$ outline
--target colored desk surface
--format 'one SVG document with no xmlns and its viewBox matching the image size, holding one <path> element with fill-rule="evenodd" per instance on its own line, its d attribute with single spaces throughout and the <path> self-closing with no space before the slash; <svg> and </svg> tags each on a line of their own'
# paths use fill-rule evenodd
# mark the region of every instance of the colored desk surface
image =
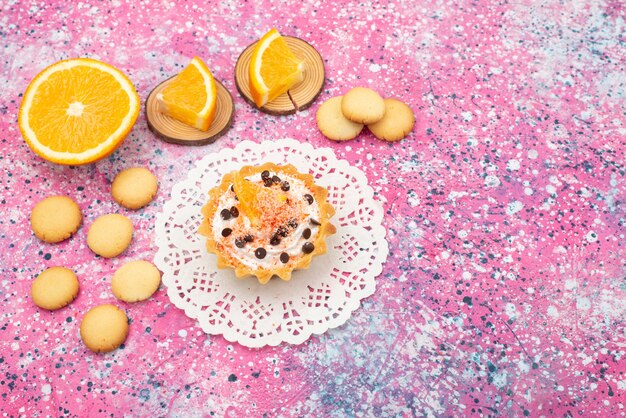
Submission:
<svg viewBox="0 0 626 418">
<path fill-rule="evenodd" d="M 0 223 L 0 409 L 9 415 L 134 416 L 623 416 L 626 395 L 625 166 L 624 4 L 615 1 L 539 2 L 409 1 L 389 2 L 247 2 L 85 1 L 78 3 L 41 1 L 0 3 L 0 174 L 2 219 Z M 365 171 L 384 207 L 390 254 L 375 291 L 345 325 L 299 345 L 250 349 L 205 333 L 169 301 L 163 288 L 148 302 L 122 305 L 133 323 L 124 348 L 102 356 L 87 351 L 79 339 L 79 322 L 89 306 L 116 301 L 108 288 L 112 272 L 127 260 L 154 257 L 154 219 L 174 186 L 202 156 L 248 139 L 258 140 L 289 137 L 334 149 L 337 155 Z M 235 98 L 236 114 L 232 129 L 213 145 L 192 148 L 163 143 L 148 130 L 143 112 L 124 144 L 106 160 L 82 167 L 63 167 L 40 160 L 23 142 L 16 121 L 22 94 L 31 79 L 47 65 L 64 58 L 86 56 L 109 62 L 129 75 L 143 101 L 156 83 L 177 73 L 195 55 L 202 57 Z M 268 116 L 250 107 L 237 92 L 232 73 L 239 53 L 271 27 L 309 41 L 325 58 L 327 81 L 321 96 L 309 110 L 287 117 Z M 332 143 L 317 130 L 314 115 L 321 102 L 360 84 L 409 102 L 418 117 L 414 132 L 400 143 L 379 142 L 368 131 L 352 142 Z M 113 260 L 96 259 L 86 246 L 86 226 L 71 240 L 54 246 L 37 241 L 29 227 L 29 211 L 43 197 L 58 193 L 72 196 L 81 206 L 87 226 L 98 215 L 118 211 L 132 218 L 136 230 L 133 244 L 125 254 Z M 30 300 L 30 282 L 46 267 L 63 264 L 76 270 L 82 285 L 77 301 L 58 312 L 39 311 Z M 109 185 L 117 171 L 136 164 L 150 168 L 160 179 L 157 200 L 140 212 L 126 212 L 110 198 Z"/>
</svg>

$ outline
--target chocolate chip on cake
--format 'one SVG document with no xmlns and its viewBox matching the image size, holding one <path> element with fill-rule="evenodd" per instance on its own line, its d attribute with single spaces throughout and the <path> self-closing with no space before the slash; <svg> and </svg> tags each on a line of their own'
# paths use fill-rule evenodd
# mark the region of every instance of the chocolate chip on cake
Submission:
<svg viewBox="0 0 626 418">
<path fill-rule="evenodd" d="M 254 238 L 251 234 L 246 234 L 243 238 L 243 240 L 247 243 L 251 242 L 255 239 Z"/>
<path fill-rule="evenodd" d="M 320 222 L 313 218 L 312 219 L 311 217 L 310 222 L 313 225 L 320 226 L 321 224 Z"/>
<path fill-rule="evenodd" d="M 275 246 L 279 244 L 280 244 L 281 241 L 279 236 L 274 235 L 271 239 L 270 242 L 271 245 Z"/>
<path fill-rule="evenodd" d="M 308 204 L 311 205 L 314 201 L 314 200 L 313 196 L 309 194 L 305 194 L 304 197 L 306 201 L 307 199 Z"/>
<path fill-rule="evenodd" d="M 246 242 L 243 237 L 239 237 L 235 239 L 235 245 L 239 248 L 244 248 Z"/>
<path fill-rule="evenodd" d="M 220 216 L 221 216 L 223 220 L 228 220 L 231 218 L 231 214 L 229 209 L 224 209 L 220 212 Z"/>
<path fill-rule="evenodd" d="M 234 206 L 230 208 L 230 213 L 233 218 L 235 218 L 239 216 L 239 212 L 237 208 L 237 207 Z"/>
<path fill-rule="evenodd" d="M 280 256 L 280 261 L 284 264 L 286 264 L 289 260 L 289 254 L 285 252 L 282 252 Z"/>
<path fill-rule="evenodd" d="M 289 191 L 290 187 L 290 185 L 287 181 L 283 181 L 281 185 L 281 190 L 285 191 Z"/>
<path fill-rule="evenodd" d="M 267 253 L 265 249 L 261 247 L 260 247 L 255 250 L 255 256 L 259 259 L 263 259 L 266 255 Z"/>
<path fill-rule="evenodd" d="M 221 233 L 223 237 L 227 237 L 232 233 L 232 229 L 228 228 L 224 228 Z"/>
<path fill-rule="evenodd" d="M 273 182 L 271 178 L 264 178 L 263 180 L 265 188 L 266 187 L 271 187 L 273 184 Z"/>
<path fill-rule="evenodd" d="M 281 180 L 279 176 L 275 175 L 272 178 L 273 183 L 277 184 L 281 182 Z"/>
<path fill-rule="evenodd" d="M 303 253 L 308 254 L 312 253 L 313 252 L 315 247 L 314 246 L 311 242 L 305 242 L 302 247 L 302 249 Z"/>
<path fill-rule="evenodd" d="M 296 219 L 294 218 L 293 218 L 288 221 L 288 225 L 289 227 L 294 229 L 298 227 L 298 223 Z"/>
<path fill-rule="evenodd" d="M 302 236 L 305 239 L 309 239 L 311 235 L 311 229 L 307 228 L 303 231 Z"/>
</svg>

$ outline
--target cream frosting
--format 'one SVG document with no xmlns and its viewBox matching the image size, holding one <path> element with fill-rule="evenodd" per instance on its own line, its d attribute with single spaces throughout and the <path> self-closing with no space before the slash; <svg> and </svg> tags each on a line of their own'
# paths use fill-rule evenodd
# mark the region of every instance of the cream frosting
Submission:
<svg viewBox="0 0 626 418">
<path fill-rule="evenodd" d="M 222 249 L 224 255 L 228 254 L 243 264 L 253 269 L 264 268 L 271 268 L 284 265 L 280 260 L 280 254 L 287 253 L 290 257 L 288 264 L 303 255 L 302 247 L 305 242 L 314 242 L 319 232 L 319 226 L 311 223 L 311 219 L 319 220 L 320 214 L 318 202 L 314 200 L 310 205 L 304 199 L 305 194 L 313 195 L 312 191 L 308 189 L 303 181 L 283 173 L 270 172 L 270 177 L 277 174 L 284 181 L 289 182 L 290 187 L 288 191 L 281 191 L 287 198 L 305 202 L 300 207 L 304 220 L 298 222 L 297 228 L 289 228 L 289 234 L 285 237 L 281 237 L 281 241 L 276 245 L 269 244 L 274 231 L 267 228 L 256 228 L 240 209 L 238 218 L 222 219 L 221 210 L 237 207 L 239 203 L 230 188 L 219 199 L 219 203 L 212 220 L 213 238 Z M 235 245 L 235 240 L 243 235 L 243 232 L 250 234 L 256 239 L 252 242 L 246 243 L 244 247 L 240 248 Z M 258 173 L 245 178 L 245 179 L 263 186 L 262 174 Z M 226 238 L 221 235 L 224 228 L 239 229 L 242 233 L 237 234 L 234 232 Z M 267 252 L 263 259 L 256 258 L 255 250 L 261 247 Z M 302 236 L 306 228 L 311 229 L 311 235 L 307 240 Z M 280 184 L 272 186 L 280 189 Z"/>
</svg>

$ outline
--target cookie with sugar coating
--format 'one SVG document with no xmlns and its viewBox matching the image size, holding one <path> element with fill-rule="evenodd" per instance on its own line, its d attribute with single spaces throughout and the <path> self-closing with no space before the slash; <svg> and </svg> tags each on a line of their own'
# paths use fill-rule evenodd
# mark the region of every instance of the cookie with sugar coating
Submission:
<svg viewBox="0 0 626 418">
<path fill-rule="evenodd" d="M 413 129 L 415 122 L 415 117 L 411 108 L 403 102 L 394 98 L 388 98 L 384 100 L 386 110 L 385 115 L 382 119 L 375 123 L 367 125 L 369 130 L 379 139 L 387 141 L 397 141 L 402 139 L 408 135 Z"/>
<path fill-rule="evenodd" d="M 115 257 L 124 252 L 131 242 L 133 234 L 133 226 L 131 220 L 124 216 L 119 214 L 108 214 L 98 217 L 92 224 L 89 229 L 87 237 L 87 243 L 90 249 L 95 253 L 103 257 L 108 258 Z"/>
<path fill-rule="evenodd" d="M 385 114 L 385 104 L 383 99 L 378 93 L 371 89 L 363 87 L 355 87 L 348 91 L 343 97 L 341 101 L 341 109 L 344 116 L 348 119 L 356 123 L 365 124 L 369 124 L 374 123 L 382 119 Z"/>
<path fill-rule="evenodd" d="M 150 262 L 143 260 L 131 261 L 125 264 L 114 273 L 111 284 L 113 294 L 119 299 L 126 302 L 136 302 L 145 300 L 151 297 L 157 290 L 160 284 L 161 274 L 159 270 Z"/>
<path fill-rule="evenodd" d="M 116 349 L 126 340 L 129 330 L 128 319 L 125 313 L 115 306 L 110 304 L 103 304 L 90 309 L 83 317 L 80 327 L 80 332 L 81 338 L 86 346 L 92 351 L 99 353 L 108 352 Z"/>
<path fill-rule="evenodd" d="M 74 272 L 68 268 L 56 266 L 47 269 L 40 273 L 31 286 L 31 296 L 33 301 L 38 307 L 49 310 L 56 310 L 64 307 L 71 303 L 77 296 L 79 289 L 79 282 Z"/>
<path fill-rule="evenodd" d="M 48 197 L 36 204 L 32 211 L 30 220 L 32 229 L 36 237 L 45 242 L 50 243 L 58 243 L 72 236 L 78 229 L 82 222 L 82 213 L 77 203 L 69 197 L 60 195 Z"/>
<path fill-rule="evenodd" d="M 124 170 L 118 173 L 113 181 L 111 190 L 113 199 L 119 204 L 127 209 L 136 210 L 148 205 L 153 199 L 157 192 L 158 186 L 157 180 L 153 173 L 147 169 L 142 167 L 132 167 Z"/>
<path fill-rule="evenodd" d="M 356 123 L 346 118 L 343 114 L 341 108 L 342 96 L 327 99 L 318 109 L 316 116 L 318 127 L 324 136 L 332 140 L 339 141 L 344 141 L 354 139 L 361 131 L 364 125 L 360 123 Z"/>
</svg>

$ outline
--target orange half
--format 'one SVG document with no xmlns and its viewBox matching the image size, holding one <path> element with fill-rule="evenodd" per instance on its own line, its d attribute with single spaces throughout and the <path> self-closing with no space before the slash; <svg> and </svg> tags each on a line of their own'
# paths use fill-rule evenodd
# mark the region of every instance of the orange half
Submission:
<svg viewBox="0 0 626 418">
<path fill-rule="evenodd" d="M 101 61 L 85 58 L 78 58 L 60 61 L 46 68 L 33 79 L 26 90 L 19 110 L 18 123 L 24 139 L 33 151 L 46 160 L 65 165 L 77 165 L 91 163 L 108 155 L 116 149 L 134 125 L 140 109 L 140 100 L 130 80 L 117 69 Z"/>
</svg>

